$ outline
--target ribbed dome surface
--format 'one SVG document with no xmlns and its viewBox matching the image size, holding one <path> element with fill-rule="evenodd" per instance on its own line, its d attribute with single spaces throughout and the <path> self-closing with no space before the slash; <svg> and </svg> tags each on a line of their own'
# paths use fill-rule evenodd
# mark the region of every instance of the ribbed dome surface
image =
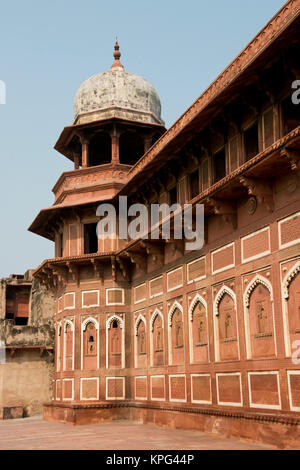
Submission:
<svg viewBox="0 0 300 470">
<path fill-rule="evenodd" d="M 106 72 L 94 75 L 83 83 L 77 92 L 75 97 L 74 108 L 74 122 L 79 123 L 114 117 L 164 125 L 161 115 L 161 105 L 159 96 L 154 87 L 145 79 L 138 75 L 126 72 L 122 66 L 117 66 Z"/>
</svg>

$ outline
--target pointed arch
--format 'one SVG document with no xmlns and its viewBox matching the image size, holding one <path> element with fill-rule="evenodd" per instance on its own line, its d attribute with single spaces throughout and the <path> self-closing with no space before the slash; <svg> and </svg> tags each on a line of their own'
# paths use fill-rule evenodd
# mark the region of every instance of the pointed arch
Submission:
<svg viewBox="0 0 300 470">
<path fill-rule="evenodd" d="M 256 287 L 260 284 L 267 288 L 270 294 L 271 301 L 273 301 L 273 291 L 271 283 L 264 277 L 259 274 L 257 274 L 249 283 L 244 294 L 244 306 L 248 308 L 250 304 L 250 298 L 252 293 Z"/>
<path fill-rule="evenodd" d="M 81 327 L 81 370 L 83 370 L 84 366 L 84 333 L 89 323 L 92 323 L 95 327 L 97 334 L 97 368 L 99 368 L 100 359 L 100 355 L 99 334 L 99 323 L 96 319 L 92 317 L 88 317 L 82 322 Z"/>
<path fill-rule="evenodd" d="M 71 370 L 74 370 L 75 358 L 75 329 L 73 321 L 69 319 L 65 319 L 67 320 L 64 320 L 64 325 L 63 329 L 64 333 L 63 344 L 63 370 L 66 370 L 67 366 L 67 357 L 66 353 L 67 339 L 67 326 L 70 326 L 72 333 L 72 363 Z"/>
<path fill-rule="evenodd" d="M 233 300 L 235 309 L 236 309 L 236 296 L 233 290 L 231 290 L 228 286 L 224 285 L 223 285 L 219 291 L 214 301 L 213 311 L 215 316 L 218 316 L 218 311 L 219 305 L 221 301 L 225 294 L 228 294 L 232 299 Z"/>
<path fill-rule="evenodd" d="M 194 325 L 193 323 L 194 319 L 194 313 L 196 308 L 198 304 L 202 305 L 204 307 L 205 313 L 206 328 L 208 328 L 208 322 L 207 311 L 208 313 L 207 303 L 203 297 L 198 293 L 194 296 L 194 297 L 190 305 L 189 310 L 189 341 L 190 363 L 194 363 L 195 359 L 194 348 L 194 335 L 193 331 Z M 209 355 L 209 348 L 207 348 L 207 353 L 208 361 L 210 360 Z M 208 340 L 208 332 L 207 334 L 207 342 Z"/>
<path fill-rule="evenodd" d="M 195 308 L 198 304 L 198 303 L 202 304 L 205 309 L 206 313 L 207 311 L 207 303 L 203 297 L 198 294 L 196 294 L 189 308 L 189 321 L 192 322 L 193 320 L 193 315 Z"/>
<path fill-rule="evenodd" d="M 57 324 L 56 344 L 56 371 L 60 371 L 61 367 L 61 354 L 62 344 L 61 346 L 62 338 L 62 323 L 60 320 Z"/>
<path fill-rule="evenodd" d="M 223 285 L 218 292 L 215 298 L 213 305 L 213 317 L 214 321 L 213 322 L 214 326 L 215 346 L 215 359 L 218 363 L 221 359 L 220 339 L 219 322 L 219 305 L 223 298 L 226 294 L 232 299 L 235 312 L 236 333 L 237 339 L 237 354 L 238 360 L 240 357 L 239 334 L 239 330 L 237 314 L 237 307 L 236 296 L 235 292 L 226 285 Z"/>
<path fill-rule="evenodd" d="M 287 300 L 289 299 L 289 287 L 294 278 L 296 277 L 299 272 L 300 274 L 300 261 L 297 261 L 297 262 L 289 271 L 286 275 L 282 283 L 282 288 L 283 298 Z"/>
<path fill-rule="evenodd" d="M 70 326 L 73 333 L 74 333 L 74 326 L 73 322 L 69 319 L 68 319 L 64 321 L 64 334 L 66 331 L 66 329 L 68 325 Z"/>
<path fill-rule="evenodd" d="M 146 328 L 146 320 L 144 316 L 140 313 L 137 318 L 135 324 L 135 336 L 139 335 L 138 334 L 138 329 L 140 322 L 143 322 L 145 326 L 145 330 Z"/>
<path fill-rule="evenodd" d="M 125 327 L 124 320 L 118 315 L 115 314 L 108 318 L 106 322 L 106 369 L 110 368 L 109 367 L 109 331 L 113 322 L 117 321 L 121 330 L 121 368 L 125 368 L 125 330 L 124 325 Z"/>
<path fill-rule="evenodd" d="M 248 284 L 243 296 L 244 310 L 245 337 L 246 341 L 246 347 L 247 359 L 251 359 L 253 356 L 253 348 L 250 329 L 250 306 L 251 296 L 257 286 L 261 285 L 267 289 L 270 295 L 271 308 L 272 324 L 272 331 L 274 343 L 274 347 L 275 355 L 277 355 L 276 333 L 275 324 L 274 312 L 273 299 L 273 289 L 270 281 L 260 274 L 256 274 Z"/>
<path fill-rule="evenodd" d="M 154 328 L 155 322 L 158 317 L 161 319 L 161 323 L 163 332 L 164 332 L 164 318 L 162 312 L 157 308 L 156 308 L 151 317 L 150 322 L 150 364 L 152 368 L 154 365 L 154 360 L 155 362 L 154 355 Z M 165 343 L 164 338 L 162 338 L 163 344 L 163 348 L 162 350 L 164 355 Z M 163 357 L 163 361 L 164 363 L 164 359 Z"/>
<path fill-rule="evenodd" d="M 87 327 L 87 326 L 89 323 L 93 323 L 95 326 L 96 330 L 100 329 L 99 328 L 99 324 L 98 321 L 94 318 L 92 317 L 88 317 L 90 318 L 85 319 L 82 323 L 81 329 L 82 327 L 82 331 L 85 331 Z"/>
<path fill-rule="evenodd" d="M 154 323 L 158 315 L 162 320 L 162 326 L 164 326 L 164 318 L 162 312 L 158 309 L 156 309 L 152 315 L 150 321 L 150 332 L 153 332 L 154 327 Z"/>
<path fill-rule="evenodd" d="M 112 325 L 113 321 L 117 321 L 119 324 L 121 329 L 123 329 L 124 325 L 124 321 L 120 316 L 116 315 L 113 315 L 107 320 L 106 325 L 107 330 L 109 330 L 111 327 L 111 323 Z"/>
<path fill-rule="evenodd" d="M 176 309 L 179 309 L 182 314 L 183 314 L 183 309 L 181 305 L 178 301 L 175 301 L 172 306 L 170 310 L 169 309 L 168 318 L 168 326 L 171 327 L 172 325 L 172 321 L 173 315 Z"/>
</svg>

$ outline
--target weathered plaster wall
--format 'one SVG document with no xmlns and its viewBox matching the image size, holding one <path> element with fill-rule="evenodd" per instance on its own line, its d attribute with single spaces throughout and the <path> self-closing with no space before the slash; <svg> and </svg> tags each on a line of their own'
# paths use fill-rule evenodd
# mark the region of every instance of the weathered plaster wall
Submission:
<svg viewBox="0 0 300 470">
<path fill-rule="evenodd" d="M 0 407 L 7 406 L 23 406 L 25 416 L 30 416 L 42 413 L 42 404 L 51 399 L 51 388 L 53 367 L 53 363 L 50 356 L 45 353 L 41 358 L 39 350 L 23 350 L 15 353 L 14 357 L 10 357 L 9 353 L 6 354 L 6 364 L 0 364 Z"/>
</svg>

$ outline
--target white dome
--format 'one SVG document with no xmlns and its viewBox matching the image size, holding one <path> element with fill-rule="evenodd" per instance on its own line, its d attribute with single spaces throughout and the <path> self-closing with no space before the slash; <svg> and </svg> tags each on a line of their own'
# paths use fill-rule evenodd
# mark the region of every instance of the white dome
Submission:
<svg viewBox="0 0 300 470">
<path fill-rule="evenodd" d="M 79 124 L 114 117 L 137 121 L 164 125 L 164 121 L 161 118 L 161 105 L 159 96 L 154 87 L 145 79 L 141 76 L 126 72 L 118 59 L 108 72 L 106 72 L 94 75 L 83 83 L 76 94 L 74 104 L 74 123 Z"/>
</svg>

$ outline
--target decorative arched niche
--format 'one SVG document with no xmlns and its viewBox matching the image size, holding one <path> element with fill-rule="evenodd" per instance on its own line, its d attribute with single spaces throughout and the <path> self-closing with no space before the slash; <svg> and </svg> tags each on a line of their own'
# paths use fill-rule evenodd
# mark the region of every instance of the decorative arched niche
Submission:
<svg viewBox="0 0 300 470">
<path fill-rule="evenodd" d="M 56 371 L 60 371 L 61 370 L 62 356 L 63 346 L 62 341 L 63 337 L 62 332 L 62 325 L 61 321 L 57 323 L 56 334 Z"/>
<path fill-rule="evenodd" d="M 179 302 L 175 301 L 169 311 L 168 318 L 168 325 L 169 359 L 169 365 L 179 365 L 184 364 L 184 328 L 183 309 Z"/>
<path fill-rule="evenodd" d="M 236 297 L 234 291 L 224 284 L 218 292 L 215 298 L 213 309 L 214 313 L 215 350 L 216 361 L 239 360 L 238 324 L 237 320 Z"/>
<path fill-rule="evenodd" d="M 209 362 L 208 331 L 207 304 L 204 298 L 197 293 L 193 299 L 190 305 L 189 310 L 189 331 L 190 353 L 190 359 L 191 363 L 198 362 Z"/>
<path fill-rule="evenodd" d="M 63 360 L 63 369 L 66 370 L 74 370 L 74 366 L 75 340 L 75 330 L 73 322 L 69 319 L 67 319 L 64 323 L 64 337 Z"/>
<path fill-rule="evenodd" d="M 271 283 L 263 275 L 255 275 L 246 288 L 244 295 L 245 333 L 246 338 L 247 356 L 248 359 L 252 358 L 269 357 L 276 355 L 275 328 L 273 306 L 273 291 Z"/>
<path fill-rule="evenodd" d="M 82 322 L 81 329 L 81 369 L 86 370 L 94 370 L 99 368 L 99 325 L 97 320 L 93 317 L 89 317 Z"/>
<path fill-rule="evenodd" d="M 134 336 L 135 358 L 135 367 L 140 368 L 147 367 L 147 346 L 146 325 L 146 321 L 145 317 L 140 313 L 137 319 L 136 319 L 134 331 Z"/>
<path fill-rule="evenodd" d="M 294 342 L 300 340 L 300 261 L 298 260 L 286 274 L 282 282 L 283 311 L 284 327 L 284 331 L 286 354 L 287 356 L 291 356 Z"/>
<path fill-rule="evenodd" d="M 106 325 L 106 368 L 125 368 L 125 333 L 124 322 L 122 318 L 117 315 L 113 315 L 107 320 Z"/>
<path fill-rule="evenodd" d="M 164 356 L 165 352 L 164 343 L 164 320 L 163 315 L 159 309 L 156 309 L 151 317 L 150 324 L 150 358 L 151 366 L 163 366 L 165 361 Z"/>
</svg>

